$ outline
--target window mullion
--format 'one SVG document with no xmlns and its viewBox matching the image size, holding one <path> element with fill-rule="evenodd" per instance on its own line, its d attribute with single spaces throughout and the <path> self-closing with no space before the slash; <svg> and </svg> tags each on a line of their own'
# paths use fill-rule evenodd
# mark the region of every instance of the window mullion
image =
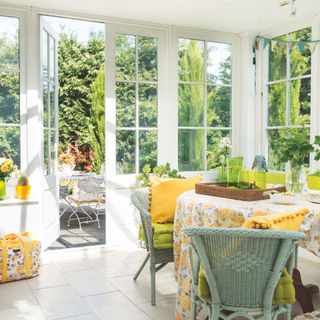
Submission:
<svg viewBox="0 0 320 320">
<path fill-rule="evenodd" d="M 136 145 L 135 152 L 136 150 L 135 165 L 135 171 L 137 175 L 139 172 L 139 161 L 140 157 L 139 152 L 139 98 L 138 69 L 138 62 L 139 64 L 138 55 L 138 37 L 136 34 L 135 41 L 135 97 L 136 121 L 136 128 L 135 133 Z"/>
<path fill-rule="evenodd" d="M 286 44 L 286 53 L 287 57 L 286 62 L 287 60 L 286 69 L 286 126 L 288 127 L 290 124 L 290 76 L 291 72 L 290 67 L 290 49 L 288 44 Z M 287 37 L 287 41 L 290 41 L 290 34 L 287 34 L 286 37 Z"/>
<path fill-rule="evenodd" d="M 203 96 L 204 106 L 204 113 L 203 117 L 204 125 L 204 157 L 203 161 L 204 166 L 204 170 L 207 170 L 207 41 L 205 41 L 204 44 L 204 70 L 203 74 L 204 78 L 204 88 L 203 92 L 204 98 Z"/>
</svg>

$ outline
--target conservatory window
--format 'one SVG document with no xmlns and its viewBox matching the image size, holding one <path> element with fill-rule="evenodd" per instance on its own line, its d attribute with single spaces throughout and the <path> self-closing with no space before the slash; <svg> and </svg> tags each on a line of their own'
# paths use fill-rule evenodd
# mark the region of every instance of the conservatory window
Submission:
<svg viewBox="0 0 320 320">
<path fill-rule="evenodd" d="M 143 167 L 147 162 L 152 167 L 157 166 L 157 130 L 158 108 L 158 39 L 154 37 L 141 36 L 121 34 L 117 34 L 116 39 L 116 147 L 117 174 L 131 174 L 141 172 Z"/>
<path fill-rule="evenodd" d="M 3 155 L 12 158 L 15 164 L 20 165 L 20 52 L 19 29 L 19 19 L 14 17 L 0 16 L 0 157 Z"/>
<path fill-rule="evenodd" d="M 232 65 L 232 45 L 228 44 L 181 38 L 178 41 L 178 74 L 179 78 L 178 87 L 178 165 L 180 171 L 192 171 L 205 170 L 219 166 L 219 144 L 223 138 L 231 139 L 231 115 L 232 77 L 231 73 Z"/>
<path fill-rule="evenodd" d="M 310 136 L 311 84 L 311 51 L 308 45 L 301 47 L 284 42 L 271 42 L 269 48 L 267 92 L 267 136 L 268 160 L 270 169 L 280 170 L 284 170 L 284 165 L 280 160 L 282 150 L 281 138 L 284 137 L 286 129 L 293 130 L 304 130 L 306 135 Z M 279 40 L 299 42 L 311 40 L 311 28 L 304 29 L 283 35 L 275 39 Z M 309 157 L 306 155 L 305 163 L 309 163 Z"/>
</svg>

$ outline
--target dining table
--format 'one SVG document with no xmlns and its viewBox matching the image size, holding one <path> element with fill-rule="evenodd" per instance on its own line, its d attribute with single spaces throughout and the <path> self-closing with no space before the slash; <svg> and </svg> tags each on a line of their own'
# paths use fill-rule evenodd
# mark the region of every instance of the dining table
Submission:
<svg viewBox="0 0 320 320">
<path fill-rule="evenodd" d="M 177 283 L 177 288 L 175 318 L 177 320 L 189 320 L 191 307 L 191 272 L 189 262 L 189 255 L 188 251 L 189 239 L 182 234 L 182 229 L 186 227 L 241 227 L 246 220 L 254 216 L 269 215 L 286 212 L 290 213 L 302 209 L 306 208 L 310 211 L 305 217 L 300 230 L 305 233 L 306 237 L 298 246 L 311 252 L 320 258 L 320 204 L 314 203 L 304 199 L 293 205 L 282 205 L 273 203 L 270 199 L 266 200 L 252 201 L 243 201 L 198 194 L 193 190 L 182 193 L 177 199 L 174 226 L 174 255 L 175 275 Z"/>
</svg>

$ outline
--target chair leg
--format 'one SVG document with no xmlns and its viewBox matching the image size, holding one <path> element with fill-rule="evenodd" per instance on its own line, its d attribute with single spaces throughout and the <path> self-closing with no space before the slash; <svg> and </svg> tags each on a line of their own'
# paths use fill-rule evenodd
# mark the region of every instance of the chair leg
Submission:
<svg viewBox="0 0 320 320">
<path fill-rule="evenodd" d="M 154 306 L 156 305 L 156 299 L 155 295 L 156 287 L 156 267 L 154 262 L 152 261 L 150 261 L 150 269 L 151 287 L 151 305 Z"/>
<path fill-rule="evenodd" d="M 292 318 L 292 306 L 290 305 L 285 306 L 287 307 L 286 318 L 286 320 L 291 320 Z"/>
<path fill-rule="evenodd" d="M 135 275 L 133 279 L 134 281 L 137 280 L 137 279 L 142 271 L 146 264 L 150 258 L 150 253 L 148 253 L 145 259 Z"/>
<path fill-rule="evenodd" d="M 196 320 L 197 306 L 195 301 L 193 300 L 192 299 L 191 309 L 190 320 Z"/>
</svg>

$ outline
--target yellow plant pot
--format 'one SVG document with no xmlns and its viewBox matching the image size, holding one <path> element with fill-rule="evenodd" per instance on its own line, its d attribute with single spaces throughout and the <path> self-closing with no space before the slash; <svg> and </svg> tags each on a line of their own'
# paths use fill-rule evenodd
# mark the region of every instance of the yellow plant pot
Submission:
<svg viewBox="0 0 320 320">
<path fill-rule="evenodd" d="M 22 200 L 27 200 L 29 198 L 31 189 L 31 186 L 16 186 L 16 198 Z"/>
<path fill-rule="evenodd" d="M 315 175 L 309 175 L 308 174 L 307 179 L 308 188 L 312 190 L 320 190 L 320 177 Z"/>
</svg>

